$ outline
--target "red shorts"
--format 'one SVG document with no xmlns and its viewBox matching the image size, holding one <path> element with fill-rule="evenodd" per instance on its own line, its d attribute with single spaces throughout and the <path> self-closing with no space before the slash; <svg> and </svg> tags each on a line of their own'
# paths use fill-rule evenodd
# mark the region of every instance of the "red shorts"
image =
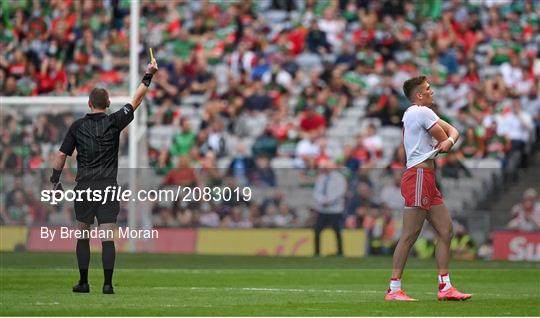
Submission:
<svg viewBox="0 0 540 318">
<path fill-rule="evenodd" d="M 435 175 L 434 171 L 427 169 L 413 167 L 405 171 L 402 177 L 401 184 L 401 193 L 405 200 L 405 208 L 410 208 L 419 207 L 425 210 L 429 211 L 432 205 L 438 205 L 443 204 L 443 199 L 441 194 L 436 185 Z"/>
</svg>

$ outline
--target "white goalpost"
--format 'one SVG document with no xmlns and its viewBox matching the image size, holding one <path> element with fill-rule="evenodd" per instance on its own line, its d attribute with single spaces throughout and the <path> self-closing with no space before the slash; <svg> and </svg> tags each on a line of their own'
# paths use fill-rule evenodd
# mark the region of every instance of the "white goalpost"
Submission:
<svg viewBox="0 0 540 318">
<path fill-rule="evenodd" d="M 78 112 L 86 112 L 88 109 L 88 96 L 8 96 L 0 96 L 0 115 L 3 119 L 8 110 L 13 109 L 17 111 L 24 108 L 24 111 L 34 114 L 45 113 Z M 129 168 L 130 173 L 129 178 L 129 186 L 132 191 L 138 191 L 138 181 L 137 176 L 139 168 L 148 167 L 147 153 L 145 151 L 146 122 L 147 118 L 144 102 L 140 109 L 134 113 L 134 119 L 129 126 L 129 148 L 127 165 L 121 161 L 119 163 L 119 168 Z M 139 22 L 140 6 L 139 1 L 130 1 L 130 53 L 129 57 L 130 61 L 129 72 L 129 96 L 114 96 L 110 98 L 111 102 L 111 111 L 115 111 L 125 104 L 130 102 L 140 81 L 139 70 Z M 132 229 L 137 228 L 137 202 L 130 200 L 128 212 L 128 226 Z M 128 249 L 131 253 L 135 251 L 135 240 L 130 238 Z"/>
</svg>

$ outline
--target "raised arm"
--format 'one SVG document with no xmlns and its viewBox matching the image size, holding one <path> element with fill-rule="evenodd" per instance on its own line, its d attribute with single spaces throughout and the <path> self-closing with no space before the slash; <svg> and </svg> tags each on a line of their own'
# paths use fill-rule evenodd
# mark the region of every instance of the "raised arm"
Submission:
<svg viewBox="0 0 540 318">
<path fill-rule="evenodd" d="M 140 84 L 137 88 L 132 100 L 131 104 L 134 110 L 136 110 L 142 102 L 145 96 L 152 79 L 153 75 L 157 72 L 158 68 L 157 62 L 154 59 L 147 67 L 145 74 Z"/>
</svg>

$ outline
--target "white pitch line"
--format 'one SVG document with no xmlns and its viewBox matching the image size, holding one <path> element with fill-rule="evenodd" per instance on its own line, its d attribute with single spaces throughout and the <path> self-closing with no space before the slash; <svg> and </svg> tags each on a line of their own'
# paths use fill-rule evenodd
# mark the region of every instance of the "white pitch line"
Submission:
<svg viewBox="0 0 540 318">
<path fill-rule="evenodd" d="M 384 291 L 360 290 L 346 290 L 318 289 L 309 289 L 287 288 L 274 288 L 252 287 L 235 288 L 235 287 L 172 287 L 153 287 L 153 289 L 160 290 L 176 290 L 180 289 L 189 290 L 214 291 L 248 291 L 271 292 L 296 292 L 300 293 L 305 292 L 337 293 L 367 294 L 377 294 L 379 293 L 384 294 Z"/>
<path fill-rule="evenodd" d="M 167 308 L 171 307 L 176 308 L 187 308 L 196 307 L 211 308 L 215 306 L 210 305 L 200 305 L 194 306 L 194 305 L 176 304 L 163 304 L 159 306 L 162 307 L 167 307 Z"/>
<path fill-rule="evenodd" d="M 53 302 L 46 303 L 40 302 L 36 302 L 35 305 L 38 306 L 44 306 L 59 305 L 59 303 L 55 301 Z"/>
<path fill-rule="evenodd" d="M 151 287 L 156 290 L 188 290 L 211 291 L 244 291 L 267 292 L 292 292 L 301 293 L 305 292 L 336 293 L 365 294 L 384 294 L 384 291 L 366 290 L 345 290 L 335 289 L 337 290 L 329 289 L 311 289 L 289 288 L 277 288 L 255 287 L 186 287 L 178 286 L 180 287 L 166 286 Z M 474 296 L 502 297 L 506 297 L 511 295 L 488 293 L 479 293 Z M 539 295 L 529 294 L 511 294 L 516 297 L 536 297 Z M 433 292 L 425 292 L 424 295 L 437 295 Z"/>
</svg>

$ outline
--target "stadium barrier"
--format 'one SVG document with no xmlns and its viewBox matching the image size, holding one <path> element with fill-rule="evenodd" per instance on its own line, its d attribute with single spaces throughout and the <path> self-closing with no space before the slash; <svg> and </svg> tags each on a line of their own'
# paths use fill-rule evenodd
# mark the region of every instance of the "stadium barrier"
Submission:
<svg viewBox="0 0 540 318">
<path fill-rule="evenodd" d="M 231 230 L 227 229 L 207 229 L 203 228 L 199 230 L 197 245 L 197 254 L 245 255 L 290 256 L 312 256 L 314 253 L 314 234 L 312 229 L 235 229 Z M 365 255 L 366 238 L 364 230 L 343 230 L 343 241 L 344 255 L 351 257 L 360 257 Z M 322 232 L 321 241 L 321 255 L 331 255 L 337 253 L 335 235 L 331 230 L 327 229 Z"/>
<path fill-rule="evenodd" d="M 312 229 L 246 229 L 180 228 L 158 228 L 158 237 L 146 239 L 136 239 L 136 252 L 220 255 L 251 255 L 284 256 L 311 256 L 314 252 L 314 234 Z M 76 243 L 76 238 L 60 238 L 61 227 L 47 227 L 47 231 L 56 231 L 55 237 L 44 237 L 42 227 L 24 227 L 0 226 L 2 240 L 0 245 L 1 251 L 10 251 L 25 249 L 31 251 L 68 252 L 74 251 Z M 345 229 L 343 235 L 344 256 L 361 257 L 366 255 L 366 236 L 364 230 Z M 329 229 L 322 231 L 321 242 L 321 255 L 327 255 L 337 254 L 335 234 Z M 127 252 L 129 248 L 128 244 L 129 238 L 115 238 L 118 252 Z M 91 250 L 99 251 L 101 247 L 100 238 L 91 238 Z"/>
<path fill-rule="evenodd" d="M 27 243 L 28 232 L 28 228 L 24 226 L 0 226 L 0 251 L 10 251 L 21 250 L 25 248 Z"/>
<path fill-rule="evenodd" d="M 497 231 L 493 233 L 493 248 L 494 252 L 493 257 L 497 260 L 526 261 L 540 261 L 540 232 L 530 232 L 508 231 Z"/>
</svg>

